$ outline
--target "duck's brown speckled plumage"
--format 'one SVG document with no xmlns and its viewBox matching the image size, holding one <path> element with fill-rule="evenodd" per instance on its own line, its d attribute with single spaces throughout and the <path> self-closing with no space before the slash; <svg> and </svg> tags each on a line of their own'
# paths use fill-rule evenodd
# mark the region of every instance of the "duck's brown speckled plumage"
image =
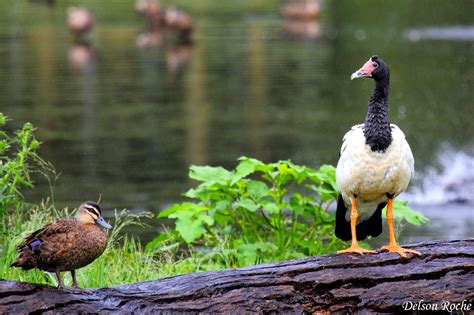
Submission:
<svg viewBox="0 0 474 315">
<path fill-rule="evenodd" d="M 83 267 L 89 264 L 102 254 L 107 245 L 107 232 L 95 224 L 80 224 L 74 219 L 64 219 L 48 225 L 26 237 L 24 243 L 19 246 L 20 256 L 32 256 L 25 259 L 31 259 L 36 262 L 36 267 L 42 270 L 51 272 L 62 271 L 69 271 Z M 39 254 L 35 255 L 28 245 L 35 239 L 42 239 L 41 250 Z"/>
<path fill-rule="evenodd" d="M 25 238 L 23 243 L 18 246 L 19 256 L 12 266 L 16 267 L 20 267 L 25 270 L 36 268 L 46 271 L 57 273 L 70 270 L 73 274 L 74 285 L 76 285 L 74 270 L 86 266 L 92 262 L 103 253 L 107 245 L 107 232 L 96 223 L 100 217 L 100 209 L 97 204 L 97 212 L 92 211 L 92 216 L 84 206 L 85 202 L 79 209 L 77 218 L 73 219 L 63 219 L 47 225 L 40 229 L 32 233 Z M 86 217 L 85 221 L 79 212 L 83 210 L 82 216 Z M 58 281 L 62 286 L 62 280 L 58 277 Z M 93 215 L 97 213 L 95 217 Z"/>
</svg>

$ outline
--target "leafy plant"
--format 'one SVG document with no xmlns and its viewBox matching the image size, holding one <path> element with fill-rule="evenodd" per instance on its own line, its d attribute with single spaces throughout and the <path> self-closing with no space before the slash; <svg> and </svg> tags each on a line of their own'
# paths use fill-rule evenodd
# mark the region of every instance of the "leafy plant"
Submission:
<svg viewBox="0 0 474 315">
<path fill-rule="evenodd" d="M 184 196 L 196 200 L 173 205 L 159 213 L 158 217 L 176 219 L 175 229 L 167 232 L 168 238 L 160 235 L 146 247 L 151 248 L 163 245 L 165 239 L 178 238 L 190 248 L 208 252 L 224 243 L 236 251 L 231 255 L 226 251 L 226 264 L 242 266 L 262 262 L 328 253 L 342 247 L 343 243 L 335 238 L 333 231 L 335 222 L 334 212 L 327 211 L 336 200 L 338 194 L 335 179 L 335 168 L 325 164 L 318 169 L 297 165 L 289 161 L 281 161 L 267 164 L 254 158 L 240 157 L 238 166 L 232 172 L 221 167 L 199 166 L 191 166 L 189 177 L 201 183 L 187 191 Z M 398 202 L 394 206 L 402 209 L 396 218 L 403 218 L 412 224 L 419 224 L 427 220 L 423 215 L 410 209 L 403 203 Z"/>
<path fill-rule="evenodd" d="M 33 187 L 33 182 L 31 178 L 31 173 L 37 171 L 45 171 L 53 168 L 41 158 L 37 153 L 40 143 L 34 136 L 34 127 L 29 123 L 25 123 L 22 128 L 10 135 L 5 131 L 6 127 L 7 117 L 0 113 L 0 209 L 0 229 L 4 222 L 3 217 L 8 208 L 17 206 L 23 202 L 23 197 L 20 189 L 25 187 L 29 188 Z"/>
</svg>

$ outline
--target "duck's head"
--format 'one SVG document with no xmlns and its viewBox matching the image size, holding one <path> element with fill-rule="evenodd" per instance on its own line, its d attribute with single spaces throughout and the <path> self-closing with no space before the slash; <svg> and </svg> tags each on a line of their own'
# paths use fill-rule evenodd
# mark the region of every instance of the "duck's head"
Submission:
<svg viewBox="0 0 474 315">
<path fill-rule="evenodd" d="M 370 57 L 368 61 L 358 70 L 351 75 L 351 80 L 358 78 L 371 78 L 377 81 L 381 81 L 389 76 L 389 69 L 385 62 L 378 56 L 374 55 L 375 56 Z"/>
<path fill-rule="evenodd" d="M 78 209 L 76 215 L 76 219 L 79 224 L 96 224 L 104 228 L 109 229 L 113 227 L 105 221 L 101 214 L 101 210 L 98 204 L 94 202 L 88 201 L 81 204 Z"/>
</svg>

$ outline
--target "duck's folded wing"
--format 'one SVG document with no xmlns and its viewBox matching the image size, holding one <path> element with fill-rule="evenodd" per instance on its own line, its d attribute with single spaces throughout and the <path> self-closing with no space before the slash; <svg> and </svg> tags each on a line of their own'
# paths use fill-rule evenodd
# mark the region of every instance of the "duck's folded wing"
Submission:
<svg viewBox="0 0 474 315">
<path fill-rule="evenodd" d="M 38 239 L 42 242 L 47 240 L 50 238 L 60 234 L 67 233 L 71 228 L 75 226 L 75 219 L 63 219 L 46 225 L 42 228 L 30 234 L 24 238 L 24 242 L 18 246 L 19 249 L 23 247 L 23 246 L 27 246 Z"/>
</svg>

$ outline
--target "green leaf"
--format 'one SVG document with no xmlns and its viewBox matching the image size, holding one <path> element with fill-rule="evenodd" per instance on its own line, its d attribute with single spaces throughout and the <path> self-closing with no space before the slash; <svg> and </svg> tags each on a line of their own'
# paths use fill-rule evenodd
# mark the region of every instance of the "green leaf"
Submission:
<svg viewBox="0 0 474 315">
<path fill-rule="evenodd" d="M 338 195 L 338 192 L 335 190 L 324 188 L 320 186 L 310 185 L 306 186 L 320 195 L 321 201 L 325 202 L 331 199 L 336 199 Z"/>
<path fill-rule="evenodd" d="M 259 161 L 254 159 L 250 159 L 245 157 L 241 157 L 239 165 L 237 166 L 232 178 L 231 185 L 233 185 L 239 181 L 240 179 L 244 178 L 255 171 L 255 168 L 258 163 L 263 163 Z"/>
<path fill-rule="evenodd" d="M 214 225 L 214 219 L 208 215 L 202 214 L 197 215 L 190 212 L 177 212 L 170 215 L 169 218 L 176 218 L 176 224 L 175 229 L 185 241 L 185 242 L 189 244 L 203 235 L 205 231 L 204 224 L 210 225 Z"/>
<path fill-rule="evenodd" d="M 265 183 L 259 181 L 251 180 L 247 183 L 247 190 L 251 197 L 253 199 L 257 201 L 261 200 L 264 197 L 268 195 L 268 193 L 269 189 Z"/>
<path fill-rule="evenodd" d="M 232 179 L 232 173 L 222 167 L 200 166 L 196 166 L 194 165 L 190 167 L 189 177 L 196 180 L 206 182 L 212 181 L 217 182 L 222 182 L 224 183 Z"/>
<path fill-rule="evenodd" d="M 233 217 L 229 216 L 231 215 L 226 215 L 219 213 L 215 213 L 214 218 L 217 223 L 221 226 L 225 226 L 227 225 L 229 221 L 233 221 Z"/>
<path fill-rule="evenodd" d="M 168 208 L 158 213 L 157 217 L 160 218 L 171 217 L 169 216 L 179 211 L 193 211 L 198 205 L 195 203 L 187 202 L 186 202 L 179 204 L 175 204 Z"/>
<path fill-rule="evenodd" d="M 234 203 L 234 207 L 240 207 L 252 212 L 256 212 L 258 210 L 259 206 L 259 205 L 254 202 L 253 200 L 244 198 Z"/>
<path fill-rule="evenodd" d="M 243 171 L 245 169 L 253 169 L 253 171 L 259 171 L 265 173 L 270 172 L 268 171 L 272 169 L 275 167 L 274 164 L 266 164 L 258 159 L 245 157 L 246 156 L 243 156 L 238 159 L 240 162 L 239 166 L 237 168 L 237 172 L 239 172 L 240 166 L 240 164 L 244 163 L 246 165 L 242 166 Z"/>
<path fill-rule="evenodd" d="M 165 233 L 161 233 L 151 241 L 147 243 L 146 248 L 145 246 L 145 251 L 149 252 L 162 244 L 168 240 L 168 235 Z"/>
<path fill-rule="evenodd" d="M 220 212 L 222 212 L 227 211 L 230 205 L 230 202 L 226 200 L 220 200 L 215 204 L 214 209 Z"/>
<path fill-rule="evenodd" d="M 319 168 L 319 169 L 317 173 L 315 174 L 318 179 L 319 182 L 327 183 L 328 184 L 336 191 L 338 191 L 335 175 L 336 171 L 336 167 L 329 165 L 324 165 Z"/>
</svg>

